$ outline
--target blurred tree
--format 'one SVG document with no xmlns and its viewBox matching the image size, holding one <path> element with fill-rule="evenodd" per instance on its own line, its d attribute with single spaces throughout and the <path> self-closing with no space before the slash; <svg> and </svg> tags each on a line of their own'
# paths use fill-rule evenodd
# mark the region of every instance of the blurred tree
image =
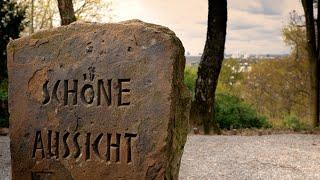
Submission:
<svg viewBox="0 0 320 180">
<path fill-rule="evenodd" d="M 30 34 L 41 29 L 48 29 L 59 25 L 60 19 L 59 11 L 58 7 L 57 0 L 19 0 L 27 6 L 27 18 L 30 22 L 30 27 L 26 28 L 26 32 Z M 84 21 L 93 21 L 95 22 L 100 21 L 110 21 L 112 18 L 112 0 L 105 1 L 103 0 L 72 0 L 73 4 L 75 16 L 77 20 Z"/>
<path fill-rule="evenodd" d="M 251 102 L 257 110 L 272 119 L 283 119 L 286 115 L 295 114 L 304 119 L 307 115 L 307 100 L 309 96 L 308 82 L 309 78 L 308 71 L 308 64 L 306 60 L 302 60 L 296 61 L 293 55 L 289 57 L 271 60 L 261 60 L 252 65 L 252 70 L 246 74 L 246 78 L 243 84 L 244 88 L 242 94 L 247 101 Z"/>
<path fill-rule="evenodd" d="M 283 38 L 285 43 L 290 46 L 292 50 L 290 55 L 288 57 L 279 59 L 258 61 L 257 63 L 252 65 L 252 72 L 247 73 L 245 83 L 244 82 L 245 89 L 243 93 L 247 99 L 249 101 L 254 105 L 259 112 L 267 115 L 272 119 L 281 119 L 291 114 L 296 114 L 302 119 L 306 119 L 308 116 L 308 100 L 310 96 L 309 76 L 306 45 L 305 30 L 303 16 L 299 16 L 294 10 L 290 15 L 290 22 L 283 30 Z"/>
<path fill-rule="evenodd" d="M 197 76 L 197 71 L 198 67 L 197 66 L 187 65 L 186 65 L 184 73 L 184 82 L 185 84 L 192 93 L 192 96 L 194 100 L 194 94 L 195 84 Z"/>
<path fill-rule="evenodd" d="M 297 60 L 300 60 L 305 59 L 308 57 L 307 46 L 306 35 L 305 22 L 303 19 L 304 17 L 300 15 L 295 11 L 292 11 L 289 15 L 289 24 L 283 28 L 282 32 L 284 41 L 287 45 L 291 47 L 291 56 Z"/>
<path fill-rule="evenodd" d="M 58 5 L 61 21 L 61 25 L 67 25 L 75 21 L 76 21 L 75 13 L 74 10 L 72 0 L 58 0 Z"/>
<path fill-rule="evenodd" d="M 218 81 L 218 79 L 224 57 L 225 41 L 226 37 L 227 17 L 227 0 L 208 0 L 208 18 L 207 37 L 205 46 L 204 50 L 198 70 L 198 75 L 196 83 L 195 94 L 195 99 L 192 104 L 190 118 L 193 123 L 198 123 L 202 122 L 204 129 L 205 134 L 209 134 L 212 127 L 215 133 L 219 133 L 219 128 L 215 120 L 214 115 L 214 105 L 215 93 Z"/>
<path fill-rule="evenodd" d="M 317 8 L 318 12 L 316 13 L 314 11 L 315 7 L 319 7 L 318 6 L 319 2 L 315 2 L 311 0 L 301 0 L 304 11 L 305 18 L 307 47 L 308 57 L 309 62 L 310 84 L 311 87 L 310 92 L 310 99 L 309 106 L 311 113 L 310 113 L 313 124 L 314 127 L 319 125 L 319 112 L 320 108 L 319 103 L 320 99 L 319 84 L 320 73 L 319 68 L 319 61 L 320 59 L 319 48 L 320 28 L 320 9 Z M 314 18 L 316 14 L 318 15 L 317 19 Z"/>
<path fill-rule="evenodd" d="M 14 39 L 19 37 L 20 31 L 22 31 L 24 27 L 25 23 L 24 21 L 25 17 L 25 7 L 18 5 L 15 1 L 11 0 L 2 0 L 0 3 L 0 71 L 0 126 L 8 126 L 8 105 L 7 101 L 8 95 L 7 90 L 8 86 L 7 79 L 7 60 L 6 47 L 10 40 Z"/>
<path fill-rule="evenodd" d="M 78 20 L 87 21 L 102 21 L 104 18 L 104 21 L 111 21 L 113 16 L 112 15 L 112 0 L 107 0 L 109 1 L 103 0 L 73 0 L 73 2 L 75 10 L 75 15 Z"/>
<path fill-rule="evenodd" d="M 233 94 L 238 97 L 246 99 L 249 102 L 261 113 L 266 115 L 272 121 L 281 124 L 279 120 L 283 120 L 286 116 L 295 115 L 304 120 L 308 120 L 309 112 L 308 103 L 310 96 L 310 78 L 308 57 L 305 25 L 304 23 L 303 16 L 298 15 L 294 10 L 290 15 L 289 24 L 283 28 L 283 38 L 285 43 L 291 47 L 291 54 L 287 57 L 272 59 L 258 60 L 256 61 L 250 60 L 251 71 L 245 72 L 243 73 L 244 79 L 239 80 L 239 86 L 236 87 L 236 91 L 240 94 Z M 219 89 L 220 79 L 223 75 L 223 71 L 228 69 L 224 65 L 219 78 L 218 90 Z M 223 89 L 223 91 L 218 92 L 224 92 L 227 90 Z"/>
<path fill-rule="evenodd" d="M 222 64 L 222 66 L 218 81 L 217 90 L 215 91 L 222 93 L 227 93 L 235 96 L 240 97 L 241 89 L 241 82 L 243 81 L 244 73 L 239 60 L 235 59 L 225 59 Z"/>
<path fill-rule="evenodd" d="M 8 43 L 11 39 L 15 39 L 19 37 L 20 32 L 24 29 L 25 21 L 24 23 L 25 15 L 25 8 L 21 6 L 18 5 L 15 1 L 11 0 L 4 0 L 0 1 L 0 48 L 1 52 L 0 57 L 0 80 L 7 78 L 7 70 L 6 63 L 7 65 L 6 51 L 6 47 Z"/>
</svg>

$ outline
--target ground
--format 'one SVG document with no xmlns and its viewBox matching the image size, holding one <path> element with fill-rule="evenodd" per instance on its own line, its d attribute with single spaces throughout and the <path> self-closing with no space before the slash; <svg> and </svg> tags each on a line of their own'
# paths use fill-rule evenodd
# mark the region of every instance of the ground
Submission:
<svg viewBox="0 0 320 180">
<path fill-rule="evenodd" d="M 11 166 L 10 157 L 10 149 L 9 151 L 10 146 L 9 141 L 9 137 L 7 136 L 0 136 L 0 179 L 3 180 L 9 180 L 9 173 L 11 170 L 10 164 Z"/>
<path fill-rule="evenodd" d="M 285 134 L 283 135 L 249 136 L 199 136 L 193 135 L 189 136 L 185 148 L 180 171 L 180 179 L 183 180 L 234 179 L 297 179 L 320 179 L 320 135 Z"/>
<path fill-rule="evenodd" d="M 188 180 L 235 179 L 308 179 L 320 179 L 320 135 L 287 134 L 281 135 L 247 136 L 212 136 L 190 135 L 186 144 L 180 171 L 180 180 Z M 8 178 L 10 167 L 9 137 L 0 136 L 0 180 Z"/>
</svg>

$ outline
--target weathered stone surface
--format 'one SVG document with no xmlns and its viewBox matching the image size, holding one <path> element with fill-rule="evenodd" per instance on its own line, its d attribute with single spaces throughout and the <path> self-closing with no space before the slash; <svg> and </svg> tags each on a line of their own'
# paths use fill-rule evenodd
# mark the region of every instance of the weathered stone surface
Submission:
<svg viewBox="0 0 320 180">
<path fill-rule="evenodd" d="M 8 47 L 9 93 L 10 129 L 13 179 L 49 178 L 55 179 L 177 179 L 183 148 L 186 140 L 188 121 L 188 112 L 190 97 L 183 84 L 183 73 L 185 62 L 183 46 L 174 33 L 165 27 L 149 24 L 136 20 L 113 24 L 103 24 L 75 23 L 70 25 L 36 33 L 30 36 L 11 42 Z"/>
</svg>

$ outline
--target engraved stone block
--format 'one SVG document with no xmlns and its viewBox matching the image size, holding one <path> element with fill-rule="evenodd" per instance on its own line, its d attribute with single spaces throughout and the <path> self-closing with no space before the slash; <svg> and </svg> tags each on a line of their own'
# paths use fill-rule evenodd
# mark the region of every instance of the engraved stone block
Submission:
<svg viewBox="0 0 320 180">
<path fill-rule="evenodd" d="M 13 179 L 153 179 L 177 179 L 182 154 L 188 130 L 188 116 L 190 96 L 183 84 L 183 75 L 185 63 L 184 49 L 180 41 L 173 32 L 164 27 L 135 20 L 114 24 L 74 23 L 70 25 L 47 30 L 10 42 L 8 49 L 10 129 Z"/>
</svg>

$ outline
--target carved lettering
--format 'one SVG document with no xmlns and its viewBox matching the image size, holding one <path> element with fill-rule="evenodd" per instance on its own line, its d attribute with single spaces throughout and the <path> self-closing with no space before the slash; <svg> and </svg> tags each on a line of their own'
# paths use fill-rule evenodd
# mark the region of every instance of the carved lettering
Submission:
<svg viewBox="0 0 320 180">
<path fill-rule="evenodd" d="M 94 99 L 94 91 L 93 86 L 89 84 L 85 84 L 82 88 L 80 96 L 82 101 L 84 104 L 88 104 L 89 105 L 93 103 Z"/>
<path fill-rule="evenodd" d="M 130 105 L 130 104 L 129 100 L 128 102 L 123 102 L 122 95 L 124 93 L 129 93 L 130 91 L 130 89 L 124 88 L 123 87 L 123 83 L 129 83 L 130 81 L 130 79 L 119 79 L 118 82 L 119 86 L 118 99 L 118 106 L 126 106 Z"/>
<path fill-rule="evenodd" d="M 132 139 L 137 137 L 137 134 L 131 133 L 124 133 L 123 135 L 119 133 L 111 134 L 113 133 L 100 133 L 94 136 L 89 132 L 83 135 L 81 135 L 78 131 L 73 134 L 69 132 L 65 132 L 60 140 L 60 132 L 55 131 L 51 130 L 47 130 L 46 132 L 36 131 L 34 140 L 34 144 L 32 152 L 32 157 L 37 159 L 37 160 L 46 158 L 49 159 L 53 158 L 57 159 L 64 158 L 72 158 L 76 159 L 81 157 L 82 147 L 85 153 L 84 160 L 93 159 L 91 151 L 91 147 L 96 158 L 105 160 L 110 163 L 125 163 L 130 164 L 133 160 L 133 144 L 132 146 L 133 140 Z M 42 136 L 45 132 L 47 135 L 47 144 L 46 149 L 44 146 Z M 103 147 L 99 145 L 103 142 L 107 145 Z M 126 160 L 122 158 L 124 162 L 122 162 L 121 158 L 122 156 L 126 157 Z M 72 138 L 72 142 L 68 142 L 68 138 Z M 80 142 L 84 142 L 84 146 L 80 146 Z M 60 150 L 63 153 L 61 157 L 59 155 Z M 80 137 L 83 138 L 83 141 L 79 141 Z M 58 145 L 61 141 L 62 145 Z M 101 154 L 105 154 L 105 156 L 101 156 Z M 122 141 L 127 143 L 121 143 Z M 125 151 L 120 151 L 122 149 Z M 124 153 L 123 155 L 120 153 Z"/>
<path fill-rule="evenodd" d="M 41 171 L 43 172 L 31 172 L 31 180 L 47 180 L 56 179 L 54 178 L 53 177 L 53 172 L 45 171 Z"/>
<path fill-rule="evenodd" d="M 87 133 L 85 147 L 86 145 L 86 159 L 85 157 L 86 160 L 90 159 L 90 139 L 91 133 Z"/>
<path fill-rule="evenodd" d="M 41 135 L 41 131 L 36 131 L 36 134 L 33 148 L 32 157 L 35 158 L 36 156 L 36 151 L 39 150 L 41 151 L 41 157 L 44 158 L 45 156 L 44 148 L 42 139 Z M 39 144 L 40 146 L 40 147 L 38 146 Z"/>
<path fill-rule="evenodd" d="M 121 134 L 116 134 L 115 143 L 110 142 L 112 141 L 112 134 L 107 134 L 107 151 L 106 158 L 107 156 L 107 161 L 111 161 L 111 146 L 114 149 L 115 153 L 115 162 L 119 162 L 120 160 L 120 140 Z"/>
<path fill-rule="evenodd" d="M 79 157 L 81 153 L 80 146 L 78 140 L 79 135 L 80 137 L 80 133 L 76 133 L 74 136 L 73 141 L 76 148 L 76 151 L 74 155 L 74 158 L 78 158 Z"/>
<path fill-rule="evenodd" d="M 100 157 L 99 146 L 101 140 L 103 136 L 103 133 L 100 133 L 95 140 L 93 144 L 92 143 L 94 153 L 99 157 Z"/>
<path fill-rule="evenodd" d="M 43 91 L 44 99 L 42 103 L 45 104 L 49 103 L 50 99 L 50 97 L 48 89 L 48 85 L 49 81 L 46 81 L 43 85 Z"/>
<path fill-rule="evenodd" d="M 46 81 L 44 85 L 43 84 L 43 89 L 44 99 L 42 103 L 44 104 L 48 104 L 50 102 L 51 98 L 49 93 L 48 86 L 49 81 Z M 59 104 L 60 101 L 59 101 L 57 93 L 59 85 L 61 81 L 59 80 L 55 83 L 52 93 L 52 98 L 56 100 Z"/>
<path fill-rule="evenodd" d="M 65 154 L 64 152 L 63 158 L 65 158 L 69 156 L 70 154 L 70 150 L 67 143 L 67 140 L 70 133 L 68 132 L 64 134 L 63 138 L 63 142 L 65 150 Z"/>
<path fill-rule="evenodd" d="M 125 137 L 127 140 L 127 163 L 133 162 L 132 161 L 132 148 L 131 146 L 132 142 L 132 138 L 136 137 L 138 135 L 136 134 L 125 133 Z"/>
<path fill-rule="evenodd" d="M 97 103 L 98 106 L 101 105 L 101 93 L 102 93 L 104 98 L 105 98 L 106 101 L 108 106 L 112 105 L 111 104 L 111 89 L 112 79 L 109 79 L 108 82 L 108 93 L 107 93 L 105 88 L 104 85 L 104 81 L 101 79 L 99 79 L 98 82 L 98 93 L 97 98 L 98 96 Z"/>
<path fill-rule="evenodd" d="M 54 146 L 53 147 L 52 145 L 52 131 L 50 130 L 48 130 L 48 139 L 47 137 L 48 142 L 47 146 L 48 151 L 47 153 L 50 158 L 55 156 L 58 160 L 59 156 L 59 132 L 55 132 L 55 136 L 54 141 L 55 142 Z M 52 149 L 54 147 L 55 149 L 54 153 L 53 154 Z"/>
<path fill-rule="evenodd" d="M 73 89 L 70 89 L 69 91 L 69 85 L 68 80 L 64 80 L 64 105 L 68 105 L 69 94 L 72 94 L 73 96 L 73 105 L 76 105 L 77 104 L 77 100 L 78 84 L 78 80 L 73 80 Z"/>
<path fill-rule="evenodd" d="M 59 80 L 55 83 L 52 93 L 52 98 L 55 99 L 58 103 L 61 101 L 59 101 L 57 93 L 59 85 L 61 81 Z"/>
<path fill-rule="evenodd" d="M 50 103 L 54 100 L 54 102 L 60 103 L 62 101 L 64 106 L 69 106 L 73 105 L 73 106 L 78 104 L 78 97 L 80 97 L 79 101 L 85 105 L 92 105 L 94 104 L 98 106 L 105 104 L 108 106 L 112 106 L 112 95 L 113 97 L 112 89 L 118 89 L 118 92 L 113 94 L 118 96 L 117 99 L 117 106 L 126 106 L 130 105 L 130 101 L 127 96 L 130 95 L 131 90 L 127 87 L 130 85 L 130 79 L 118 79 L 117 82 L 119 84 L 112 85 L 112 78 L 105 81 L 102 79 L 98 79 L 96 82 L 88 83 L 81 82 L 76 79 L 70 80 L 63 80 L 63 85 L 60 86 L 62 80 L 57 80 L 54 84 L 50 97 L 50 87 L 51 81 L 46 81 L 43 85 L 43 98 L 42 104 L 46 105 Z M 59 97 L 59 92 L 63 92 L 63 97 Z"/>
</svg>

